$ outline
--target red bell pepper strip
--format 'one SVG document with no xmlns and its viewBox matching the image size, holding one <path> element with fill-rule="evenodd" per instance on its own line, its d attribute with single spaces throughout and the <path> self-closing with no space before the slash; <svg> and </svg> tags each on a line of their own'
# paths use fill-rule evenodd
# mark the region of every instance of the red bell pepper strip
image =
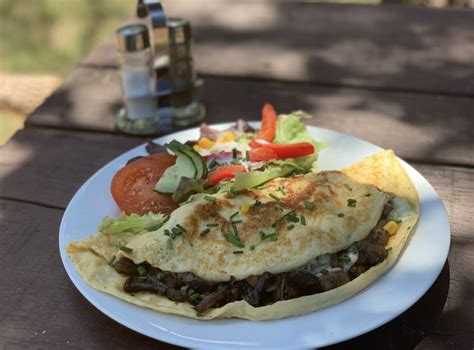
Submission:
<svg viewBox="0 0 474 350">
<path fill-rule="evenodd" d="M 281 144 L 263 143 L 259 143 L 257 140 L 253 145 L 258 148 L 252 150 L 250 155 L 257 150 L 261 148 L 269 149 L 276 153 L 276 158 L 278 159 L 295 158 L 310 155 L 315 151 L 314 147 L 311 143 L 307 142 L 303 142 L 291 144 Z"/>
<path fill-rule="evenodd" d="M 261 128 L 257 134 L 255 139 L 262 139 L 267 141 L 272 142 L 275 136 L 276 132 L 277 115 L 275 110 L 272 105 L 268 103 L 264 105 L 262 112 L 262 124 Z"/>
<path fill-rule="evenodd" d="M 235 177 L 235 173 L 240 172 L 246 172 L 246 168 L 242 165 L 228 165 L 226 166 L 220 166 L 218 167 L 213 171 L 208 174 L 208 180 L 214 185 L 218 184 L 221 181 L 226 179 L 230 179 Z"/>
<path fill-rule="evenodd" d="M 278 158 L 277 153 L 271 149 L 266 147 L 260 147 L 254 149 L 250 151 L 249 160 L 252 162 L 256 162 L 267 161 Z"/>
</svg>

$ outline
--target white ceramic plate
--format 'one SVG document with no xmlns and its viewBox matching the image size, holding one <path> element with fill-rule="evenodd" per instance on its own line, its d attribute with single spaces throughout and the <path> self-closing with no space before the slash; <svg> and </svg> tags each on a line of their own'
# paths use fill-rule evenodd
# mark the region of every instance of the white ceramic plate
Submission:
<svg viewBox="0 0 474 350">
<path fill-rule="evenodd" d="M 61 223 L 59 236 L 60 254 L 67 273 L 80 292 L 97 308 L 116 321 L 134 330 L 150 337 L 170 343 L 187 347 L 211 348 L 274 347 L 319 347 L 347 340 L 372 330 L 395 318 L 416 302 L 431 286 L 444 266 L 450 243 L 450 231 L 447 214 L 441 200 L 430 184 L 413 167 L 402 161 L 419 194 L 421 203 L 421 214 L 419 222 L 403 253 L 392 269 L 367 288 L 353 297 L 337 305 L 305 315 L 281 320 L 253 322 L 237 319 L 202 321 L 164 314 L 136 306 L 96 290 L 86 284 L 65 252 L 67 241 L 80 239 L 95 233 L 103 215 L 118 216 L 119 210 L 112 198 L 109 190 L 112 177 L 131 157 L 147 154 L 143 145 L 133 149 L 110 162 L 91 177 L 79 190 L 68 205 Z M 338 169 L 349 165 L 364 157 L 379 152 L 381 148 L 359 139 L 329 130 L 310 127 L 310 132 L 316 139 L 331 144 L 320 153 L 319 164 L 321 169 Z M 198 138 L 198 129 L 192 129 L 156 139 L 160 144 L 175 139 L 184 141 Z M 225 128 L 231 124 L 222 124 L 217 127 Z"/>
</svg>

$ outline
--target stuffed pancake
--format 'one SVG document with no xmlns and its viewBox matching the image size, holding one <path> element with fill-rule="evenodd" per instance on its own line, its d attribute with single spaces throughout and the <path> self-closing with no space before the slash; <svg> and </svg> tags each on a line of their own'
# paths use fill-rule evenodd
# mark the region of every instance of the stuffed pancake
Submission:
<svg viewBox="0 0 474 350">
<path fill-rule="evenodd" d="M 341 302 L 368 286 L 393 265 L 403 248 L 419 216 L 418 196 L 414 186 L 392 151 L 384 151 L 339 171 L 328 171 L 275 178 L 264 185 L 237 192 L 222 190 L 214 194 L 196 194 L 172 213 L 167 221 L 157 229 L 138 234 L 107 235 L 101 234 L 70 243 L 66 249 L 81 276 L 93 287 L 134 304 L 162 312 L 202 319 L 225 318 L 233 317 L 254 320 L 277 319 L 310 312 Z"/>
</svg>

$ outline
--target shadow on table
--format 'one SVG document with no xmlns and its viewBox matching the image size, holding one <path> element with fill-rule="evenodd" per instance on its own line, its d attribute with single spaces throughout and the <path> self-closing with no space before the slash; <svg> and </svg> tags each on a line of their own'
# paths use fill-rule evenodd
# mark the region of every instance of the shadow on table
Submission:
<svg viewBox="0 0 474 350">
<path fill-rule="evenodd" d="M 448 293 L 450 281 L 449 263 L 446 261 L 445 265 L 439 276 L 432 286 L 421 299 L 405 312 L 395 319 L 388 323 L 370 332 L 356 338 L 331 346 L 324 348 L 328 350 L 351 349 L 412 349 L 423 340 L 424 336 L 431 335 L 436 332 L 436 327 L 446 301 Z"/>
</svg>

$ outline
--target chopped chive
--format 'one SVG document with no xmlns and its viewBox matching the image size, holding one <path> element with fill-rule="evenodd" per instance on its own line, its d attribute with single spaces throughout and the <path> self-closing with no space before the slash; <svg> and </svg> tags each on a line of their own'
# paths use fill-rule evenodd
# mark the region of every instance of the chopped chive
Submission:
<svg viewBox="0 0 474 350">
<path fill-rule="evenodd" d="M 234 224 L 238 224 L 243 222 L 243 220 L 232 220 L 231 223 Z"/>
<path fill-rule="evenodd" d="M 228 234 L 230 235 L 226 235 L 226 239 L 232 244 L 240 248 L 243 248 L 244 246 L 240 240 L 241 239 L 237 236 L 239 235 L 232 234 Z"/>
<path fill-rule="evenodd" d="M 358 200 L 352 199 L 351 198 L 347 200 L 347 206 L 352 207 L 356 207 L 357 201 Z"/>
<path fill-rule="evenodd" d="M 206 195 L 204 197 L 205 200 L 213 202 L 217 199 L 216 198 L 212 196 Z"/>
<path fill-rule="evenodd" d="M 218 223 L 207 223 L 206 226 L 209 227 L 217 227 L 218 225 Z"/>
<path fill-rule="evenodd" d="M 147 271 L 145 266 L 143 265 L 139 265 L 137 269 L 138 272 L 140 276 L 141 276 L 145 275 Z"/>
<path fill-rule="evenodd" d="M 114 255 L 108 260 L 108 264 L 111 265 L 115 262 L 116 258 L 116 256 Z"/>
<path fill-rule="evenodd" d="M 344 217 L 344 214 L 342 213 L 338 213 L 338 217 Z"/>
<path fill-rule="evenodd" d="M 237 158 L 237 150 L 238 149 L 234 148 L 232 150 L 232 158 L 235 159 Z"/>
<path fill-rule="evenodd" d="M 265 185 L 259 185 L 261 186 L 257 186 L 256 189 L 261 190 L 266 189 L 269 187 Z"/>
<path fill-rule="evenodd" d="M 238 210 L 237 212 L 233 213 L 230 217 L 230 219 L 231 219 L 240 213 L 239 212 Z"/>
<path fill-rule="evenodd" d="M 249 161 L 250 153 L 249 149 L 248 151 L 247 149 L 245 155 L 245 160 L 248 161 Z"/>
<path fill-rule="evenodd" d="M 259 234 L 262 241 L 267 240 L 275 241 L 278 240 L 278 235 L 275 231 L 275 233 L 267 234 L 263 231 L 260 231 Z"/>
<path fill-rule="evenodd" d="M 242 254 L 245 252 L 241 250 L 238 251 L 233 251 L 233 254 Z"/>
<path fill-rule="evenodd" d="M 275 208 L 281 211 L 284 209 L 278 204 L 275 204 Z"/>
<path fill-rule="evenodd" d="M 310 209 L 314 209 L 314 204 L 308 201 L 308 202 L 305 203 L 305 208 Z"/>
<path fill-rule="evenodd" d="M 286 220 L 290 221 L 291 222 L 295 222 L 293 223 L 299 222 L 299 219 L 295 213 L 293 213 L 291 214 L 286 216 Z"/>
<path fill-rule="evenodd" d="M 278 201 L 280 200 L 280 198 L 274 194 L 272 193 L 270 193 L 269 196 L 274 199 Z"/>
<path fill-rule="evenodd" d="M 200 236 L 204 236 L 208 234 L 210 231 L 210 230 L 211 229 L 208 228 L 204 229 L 204 230 L 200 232 Z"/>
<path fill-rule="evenodd" d="M 340 261 L 344 264 L 350 263 L 351 261 L 351 259 L 347 256 L 343 255 L 338 257 L 339 261 Z"/>
<path fill-rule="evenodd" d="M 372 195 L 369 193 L 364 196 L 366 197 L 370 197 Z"/>
<path fill-rule="evenodd" d="M 183 233 L 187 232 L 185 228 L 179 224 L 176 224 L 176 227 L 180 229 L 182 233 L 183 231 Z"/>
<path fill-rule="evenodd" d="M 300 219 L 301 219 L 301 223 L 304 225 L 306 225 L 306 220 L 304 216 L 302 215 Z"/>
<path fill-rule="evenodd" d="M 394 247 L 390 247 L 385 250 L 388 252 L 390 252 L 393 248 Z"/>
<path fill-rule="evenodd" d="M 398 219 L 396 219 L 392 220 L 398 224 L 402 223 L 402 220 Z"/>
<path fill-rule="evenodd" d="M 127 253 L 131 253 L 133 250 L 134 249 L 124 246 L 120 246 L 119 249 Z"/>
<path fill-rule="evenodd" d="M 285 197 L 286 193 L 283 187 L 281 186 L 280 185 L 277 189 L 277 191 L 280 191 Z"/>
<path fill-rule="evenodd" d="M 171 229 L 172 235 L 171 233 L 171 238 L 174 239 L 183 232 L 179 229 L 180 228 L 174 227 Z"/>
<path fill-rule="evenodd" d="M 254 203 L 249 206 L 252 208 L 254 208 L 260 205 L 261 205 L 262 202 L 261 201 L 257 199 Z"/>
<path fill-rule="evenodd" d="M 346 188 L 347 189 L 350 191 L 352 191 L 352 188 L 349 184 L 345 183 L 344 184 L 344 185 Z"/>
<path fill-rule="evenodd" d="M 250 248 L 250 250 L 253 250 L 251 251 L 255 250 L 255 245 L 251 245 Z"/>
<path fill-rule="evenodd" d="M 170 231 L 167 229 L 164 230 L 164 235 L 170 236 Z"/>
<path fill-rule="evenodd" d="M 194 293 L 189 296 L 189 300 L 192 301 L 196 300 L 200 297 L 200 293 L 196 292 Z"/>
<path fill-rule="evenodd" d="M 290 230 L 294 228 L 295 227 L 294 224 L 291 224 L 287 226 L 287 229 Z"/>
<path fill-rule="evenodd" d="M 277 225 L 276 223 L 273 223 L 272 226 L 273 227 L 275 228 Z"/>
<path fill-rule="evenodd" d="M 166 243 L 167 249 L 172 249 L 173 247 L 172 239 L 170 238 L 169 237 Z"/>
</svg>

